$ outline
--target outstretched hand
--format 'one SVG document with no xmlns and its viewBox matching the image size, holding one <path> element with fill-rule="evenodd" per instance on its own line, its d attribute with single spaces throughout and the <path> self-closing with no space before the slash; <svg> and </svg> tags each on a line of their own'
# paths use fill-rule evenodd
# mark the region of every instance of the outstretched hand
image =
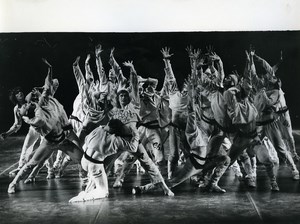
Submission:
<svg viewBox="0 0 300 224">
<path fill-rule="evenodd" d="M 42 60 L 48 67 L 52 67 L 50 63 L 44 58 L 42 58 Z"/>
<path fill-rule="evenodd" d="M 248 61 L 250 61 L 250 56 L 248 51 L 246 50 L 245 49 L 246 59 Z"/>
<path fill-rule="evenodd" d="M 205 59 L 206 58 L 202 57 L 197 61 L 197 68 L 200 68 L 206 65 L 205 63 Z"/>
<path fill-rule="evenodd" d="M 96 56 L 99 56 L 100 54 L 103 50 L 101 44 L 98 44 L 95 48 L 95 52 Z"/>
<path fill-rule="evenodd" d="M 253 46 L 251 45 L 250 44 L 250 49 L 249 49 L 251 57 L 252 56 L 256 55 L 255 54 L 255 50 Z"/>
<path fill-rule="evenodd" d="M 174 54 L 170 54 L 170 48 L 166 47 L 164 48 L 162 48 L 161 52 L 164 58 L 164 59 L 168 59 Z"/>
<path fill-rule="evenodd" d="M 188 46 L 186 49 L 186 51 L 187 51 L 190 58 L 194 59 L 198 59 L 201 53 L 201 50 L 199 49 L 193 49 L 192 46 Z"/>
<path fill-rule="evenodd" d="M 189 58 L 190 56 L 191 55 L 193 51 L 193 48 L 190 44 L 190 46 L 188 46 L 184 49 L 188 52 Z"/>
<path fill-rule="evenodd" d="M 213 47 L 214 46 L 210 45 L 206 47 L 207 53 L 209 55 L 213 53 L 214 51 Z"/>
<path fill-rule="evenodd" d="M 128 61 L 126 62 L 127 61 L 123 62 L 123 65 L 127 67 L 133 68 L 134 67 L 133 62 L 134 61 Z"/>
<path fill-rule="evenodd" d="M 91 55 L 89 53 L 86 58 L 85 63 L 88 63 L 91 57 Z"/>
<path fill-rule="evenodd" d="M 216 61 L 221 59 L 220 58 L 215 52 L 211 52 L 209 56 L 212 61 Z"/>
<path fill-rule="evenodd" d="M 110 58 L 112 58 L 113 57 L 115 48 L 113 47 L 111 50 L 110 54 Z"/>
<path fill-rule="evenodd" d="M 193 51 L 191 56 L 193 57 L 191 58 L 198 59 L 201 53 L 201 49 L 194 49 L 194 51 Z"/>
</svg>

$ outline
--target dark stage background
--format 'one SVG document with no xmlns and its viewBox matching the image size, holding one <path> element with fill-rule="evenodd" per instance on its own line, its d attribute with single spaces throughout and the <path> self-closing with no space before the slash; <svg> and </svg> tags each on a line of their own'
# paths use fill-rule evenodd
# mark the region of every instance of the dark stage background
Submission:
<svg viewBox="0 0 300 224">
<path fill-rule="evenodd" d="M 300 93 L 300 77 L 298 73 L 300 69 L 300 31 L 269 31 L 265 32 L 183 32 L 177 33 L 173 32 L 163 33 L 0 33 L 0 132 L 6 131 L 13 124 L 13 106 L 8 99 L 8 90 L 16 86 L 22 86 L 26 94 L 35 86 L 42 86 L 47 72 L 47 68 L 42 61 L 42 57 L 46 58 L 53 66 L 54 77 L 59 79 L 60 85 L 55 97 L 64 105 L 68 114 L 72 113 L 72 104 L 78 92 L 71 65 L 77 56 L 81 56 L 80 64 L 83 71 L 85 58 L 88 52 L 93 54 L 95 45 L 100 43 L 103 47 L 102 58 L 107 74 L 110 67 L 108 63 L 110 48 L 115 47 L 115 57 L 119 64 L 127 60 L 133 60 L 137 73 L 144 77 L 157 77 L 160 81 L 159 89 L 161 87 L 164 75 L 164 65 L 160 51 L 163 47 L 168 46 L 174 54 L 171 60 L 174 72 L 180 84 L 190 71 L 189 59 L 185 50 L 188 45 L 205 50 L 206 46 L 212 45 L 217 54 L 222 58 L 226 75 L 236 69 L 241 75 L 245 64 L 245 55 L 244 50 L 248 49 L 250 44 L 254 46 L 258 55 L 264 58 L 272 65 L 278 62 L 282 49 L 284 60 L 277 73 L 282 81 L 294 128 L 300 128 Z M 96 77 L 94 57 L 92 54 L 91 65 Z M 24 124 L 20 133 L 24 134 L 28 127 Z M 130 75 L 126 67 L 123 71 L 125 76 Z"/>
</svg>

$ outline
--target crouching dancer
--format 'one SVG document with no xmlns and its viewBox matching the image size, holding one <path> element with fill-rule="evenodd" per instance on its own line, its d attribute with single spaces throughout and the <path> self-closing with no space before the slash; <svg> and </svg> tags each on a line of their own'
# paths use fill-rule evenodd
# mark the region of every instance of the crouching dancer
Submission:
<svg viewBox="0 0 300 224">
<path fill-rule="evenodd" d="M 70 156 L 74 162 L 80 163 L 83 153 L 82 149 L 78 147 L 78 142 L 69 122 L 65 111 L 63 107 L 56 99 L 51 96 L 53 85 L 51 65 L 47 63 L 48 67 L 48 74 L 45 80 L 43 91 L 37 103 L 29 99 L 28 103 L 23 105 L 20 110 L 20 114 L 25 122 L 31 125 L 43 138 L 43 140 L 38 147 L 29 161 L 22 167 L 8 187 L 8 193 L 15 193 L 17 183 L 31 173 L 34 167 L 44 162 L 52 154 L 53 150 L 57 150 L 58 148 Z M 81 176 L 84 177 L 85 173 L 81 168 Z"/>
<path fill-rule="evenodd" d="M 111 156 L 117 158 L 122 152 L 126 150 L 130 152 L 136 152 L 139 143 L 139 139 L 136 135 L 132 135 L 124 137 L 129 130 L 125 130 L 126 126 L 118 119 L 111 119 L 108 124 L 104 127 L 99 127 L 95 129 L 86 137 L 84 146 L 83 147 L 85 152 L 81 162 L 83 169 L 87 171 L 89 177 L 89 181 L 85 190 L 79 193 L 78 196 L 73 197 L 69 202 L 79 202 L 104 198 L 108 196 L 108 181 L 104 166 L 104 161 L 106 157 Z"/>
</svg>

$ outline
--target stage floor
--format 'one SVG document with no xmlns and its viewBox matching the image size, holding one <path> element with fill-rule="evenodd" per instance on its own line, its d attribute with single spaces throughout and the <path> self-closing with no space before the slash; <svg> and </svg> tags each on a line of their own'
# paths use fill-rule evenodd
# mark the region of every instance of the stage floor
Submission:
<svg viewBox="0 0 300 224">
<path fill-rule="evenodd" d="M 145 223 L 153 224 L 160 223 L 170 223 L 174 224 L 195 223 L 300 223 L 300 194 L 299 181 L 292 180 L 289 168 L 285 166 L 280 166 L 278 177 L 278 184 L 281 192 L 270 192 L 268 179 L 263 166 L 258 165 L 257 182 L 257 189 L 250 189 L 237 179 L 231 170 L 226 171 L 219 184 L 227 190 L 226 194 L 208 193 L 200 192 L 200 188 L 192 187 L 188 181 L 173 189 L 176 197 L 166 197 L 160 190 L 141 195 L 132 195 L 130 190 L 133 186 L 150 181 L 146 174 L 140 174 L 133 170 L 125 180 L 123 188 L 119 189 L 112 188 L 114 178 L 109 176 L 110 194 L 108 198 L 89 202 L 69 204 L 68 200 L 79 193 L 81 188 L 76 165 L 69 165 L 63 178 L 46 180 L 45 169 L 39 174 L 35 183 L 31 184 L 19 183 L 17 194 L 7 194 L 7 188 L 11 180 L 8 176 L 8 172 L 17 166 L 17 162 L 24 137 L 10 137 L 5 141 L 0 143 L 0 224 L 9 223 L 41 223 L 45 224 L 52 223 L 113 223 L 128 223 L 132 224 Z M 294 131 L 298 154 L 300 150 L 300 131 Z"/>
</svg>

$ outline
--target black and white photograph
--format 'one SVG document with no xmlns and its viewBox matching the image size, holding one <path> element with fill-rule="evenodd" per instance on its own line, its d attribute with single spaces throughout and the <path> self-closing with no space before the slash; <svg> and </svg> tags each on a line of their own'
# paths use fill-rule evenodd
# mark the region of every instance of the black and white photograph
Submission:
<svg viewBox="0 0 300 224">
<path fill-rule="evenodd" d="M 298 90 L 300 86 L 300 4 L 295 1 L 265 1 L 260 4 L 230 0 L 226 3 L 172 0 L 148 2 L 135 0 L 110 2 L 89 0 L 84 3 L 80 1 L 7 1 L 1 2 L 0 43 L 0 224 L 21 223 L 132 223 L 271 223 L 300 223 L 300 103 Z"/>
</svg>

